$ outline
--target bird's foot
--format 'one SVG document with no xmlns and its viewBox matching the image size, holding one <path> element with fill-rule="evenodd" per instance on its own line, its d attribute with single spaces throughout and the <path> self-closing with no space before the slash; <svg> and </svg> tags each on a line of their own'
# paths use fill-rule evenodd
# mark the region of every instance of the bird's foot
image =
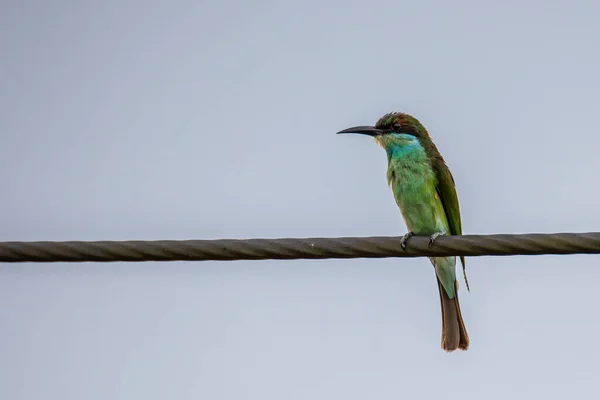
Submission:
<svg viewBox="0 0 600 400">
<path fill-rule="evenodd" d="M 438 232 L 430 236 L 428 246 L 430 248 L 433 246 L 437 238 L 440 236 L 446 235 L 446 232 L 444 231 L 440 231 L 442 232 Z"/>
<path fill-rule="evenodd" d="M 404 235 L 403 236 L 400 243 L 403 250 L 406 251 L 406 246 L 408 239 L 416 235 L 412 232 L 409 232 Z"/>
</svg>

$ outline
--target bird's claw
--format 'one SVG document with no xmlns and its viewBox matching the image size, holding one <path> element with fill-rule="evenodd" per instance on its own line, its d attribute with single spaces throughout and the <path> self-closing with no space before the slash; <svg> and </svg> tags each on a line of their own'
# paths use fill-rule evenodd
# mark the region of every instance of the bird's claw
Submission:
<svg viewBox="0 0 600 400">
<path fill-rule="evenodd" d="M 442 231 L 443 232 L 438 232 L 430 236 L 428 244 L 428 247 L 431 248 L 434 244 L 437 238 L 446 234 L 446 233 Z"/>
<path fill-rule="evenodd" d="M 408 239 L 416 235 L 412 232 L 409 232 L 404 235 L 403 236 L 400 243 L 403 250 L 406 251 L 406 246 Z"/>
</svg>

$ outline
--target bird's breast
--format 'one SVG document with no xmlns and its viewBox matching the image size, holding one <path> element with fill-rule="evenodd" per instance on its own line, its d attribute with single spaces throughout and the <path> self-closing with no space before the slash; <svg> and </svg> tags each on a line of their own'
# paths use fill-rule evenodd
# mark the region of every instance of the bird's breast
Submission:
<svg viewBox="0 0 600 400">
<path fill-rule="evenodd" d="M 388 173 L 388 179 L 394 195 L 395 200 L 409 229 L 417 234 L 431 234 L 442 230 L 446 230 L 445 225 L 447 224 L 443 207 L 436 190 L 437 182 L 434 170 L 422 148 L 413 149 L 409 152 L 398 152 L 389 158 Z"/>
</svg>

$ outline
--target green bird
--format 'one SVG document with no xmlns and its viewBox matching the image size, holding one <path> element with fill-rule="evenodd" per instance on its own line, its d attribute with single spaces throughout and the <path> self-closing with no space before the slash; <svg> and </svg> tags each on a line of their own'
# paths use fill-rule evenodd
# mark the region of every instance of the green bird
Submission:
<svg viewBox="0 0 600 400">
<path fill-rule="evenodd" d="M 393 112 L 385 115 L 379 119 L 375 126 L 358 126 L 343 130 L 337 133 L 354 133 L 372 136 L 379 145 L 386 151 L 388 160 L 387 180 L 392 189 L 394 197 L 409 231 L 400 241 L 404 250 L 409 237 L 416 235 L 430 236 L 430 247 L 440 235 L 461 235 L 462 231 L 459 204 L 453 177 L 445 162 L 424 126 L 414 117 L 405 113 Z M 458 349 L 467 350 L 470 341 L 462 316 L 458 299 L 458 283 L 456 277 L 456 257 L 429 257 L 436 273 L 441 303 L 442 323 L 442 334 L 441 343 L 442 349 L 449 352 Z M 464 257 L 460 257 L 464 270 L 465 264 Z"/>
</svg>

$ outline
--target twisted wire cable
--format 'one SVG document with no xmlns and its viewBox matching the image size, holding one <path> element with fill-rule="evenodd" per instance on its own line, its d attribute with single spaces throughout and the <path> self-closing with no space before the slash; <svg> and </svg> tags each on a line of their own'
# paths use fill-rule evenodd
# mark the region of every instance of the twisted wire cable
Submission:
<svg viewBox="0 0 600 400">
<path fill-rule="evenodd" d="M 461 236 L 440 236 L 431 247 L 428 237 L 416 236 L 409 239 L 405 251 L 401 246 L 401 237 L 362 237 L 316 238 L 250 239 L 189 240 L 131 241 L 0 242 L 0 262 L 98 262 L 181 261 L 236 260 L 257 260 L 276 259 L 283 260 L 300 259 L 413 257 L 428 256 L 490 256 L 560 254 L 600 254 L 600 232 L 587 233 L 523 234 L 467 235 Z"/>
</svg>

